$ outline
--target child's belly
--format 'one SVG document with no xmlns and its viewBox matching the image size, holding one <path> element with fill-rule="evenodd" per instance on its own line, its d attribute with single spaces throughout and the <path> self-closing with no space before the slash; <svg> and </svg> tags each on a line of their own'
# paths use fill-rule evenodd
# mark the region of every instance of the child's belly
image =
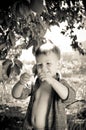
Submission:
<svg viewBox="0 0 86 130">
<path fill-rule="evenodd" d="M 42 87 L 39 87 L 39 88 L 36 93 L 35 100 L 33 105 L 32 114 L 32 123 L 35 128 L 44 128 L 45 127 L 46 117 L 47 112 L 50 98 L 51 92 L 51 91 L 50 87 L 46 89 L 45 87 L 48 87 L 46 86 Z"/>
</svg>

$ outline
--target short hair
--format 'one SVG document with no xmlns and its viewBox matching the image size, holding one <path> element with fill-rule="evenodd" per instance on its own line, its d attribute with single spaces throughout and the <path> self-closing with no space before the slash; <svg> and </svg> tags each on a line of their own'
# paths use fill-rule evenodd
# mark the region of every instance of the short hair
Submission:
<svg viewBox="0 0 86 130">
<path fill-rule="evenodd" d="M 43 44 L 37 49 L 35 53 L 35 57 L 39 56 L 41 54 L 45 54 L 45 55 L 50 52 L 52 52 L 56 54 L 58 59 L 60 59 L 61 55 L 60 49 L 55 45 L 54 45 L 52 41 L 48 40 L 47 42 Z"/>
</svg>

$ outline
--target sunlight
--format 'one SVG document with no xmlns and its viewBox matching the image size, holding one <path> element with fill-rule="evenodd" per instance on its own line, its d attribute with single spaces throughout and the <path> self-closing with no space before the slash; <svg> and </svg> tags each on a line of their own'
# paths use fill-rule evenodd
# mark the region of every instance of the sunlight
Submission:
<svg viewBox="0 0 86 130">
<path fill-rule="evenodd" d="M 64 27 L 65 29 L 66 22 L 65 24 L 63 23 L 62 22 L 60 27 L 59 27 L 55 25 L 56 26 L 51 26 L 50 29 L 48 29 L 45 35 L 45 38 L 48 39 L 49 39 L 55 44 L 59 47 L 62 53 L 65 52 L 73 52 L 74 51 L 71 46 L 71 40 L 69 36 L 68 35 L 66 36 L 62 34 L 61 35 L 61 31 Z M 77 36 L 77 40 L 78 42 L 82 42 L 82 43 L 86 41 L 86 30 L 84 29 L 79 29 L 81 30 L 77 29 L 77 26 L 74 30 L 74 34 L 78 35 Z"/>
<path fill-rule="evenodd" d="M 19 59 L 24 62 L 26 63 L 30 62 L 35 61 L 35 58 L 33 54 L 32 53 L 32 47 L 30 47 L 30 48 L 26 50 L 27 49 L 23 49 L 22 52 L 22 53 Z"/>
<path fill-rule="evenodd" d="M 70 38 L 67 36 L 63 36 L 65 35 L 61 34 L 60 30 L 61 32 L 61 28 L 59 28 L 59 27 L 55 25 L 56 26 L 51 26 L 50 30 L 47 30 L 46 35 L 45 33 L 45 38 L 49 39 L 55 44 L 59 47 L 62 52 L 69 52 L 73 51 L 71 45 L 70 47 L 71 42 Z"/>
<path fill-rule="evenodd" d="M 86 41 L 86 29 L 81 29 L 79 30 L 75 29 L 74 31 L 76 35 L 77 33 L 77 38 L 79 42 L 83 42 Z"/>
<path fill-rule="evenodd" d="M 61 52 L 62 53 L 66 53 L 64 52 L 70 53 L 74 52 L 74 51 L 71 46 L 71 40 L 69 36 L 68 35 L 66 36 L 62 34 L 61 33 L 62 28 L 66 27 L 64 25 L 64 23 L 61 23 L 61 27 L 59 27 L 55 25 L 56 26 L 51 26 L 50 29 L 48 29 L 44 37 L 48 40 L 50 40 L 56 45 L 60 48 Z M 30 48 L 26 50 L 27 49 L 23 50 L 25 49 L 22 50 L 22 55 L 20 56 L 20 60 L 25 61 L 23 62 L 28 62 L 35 61 L 35 59 L 32 53 L 32 47 L 30 47 Z M 86 49 L 86 42 L 85 44 L 86 39 L 85 34 L 86 36 L 86 30 L 82 29 L 84 30 L 80 30 L 76 29 L 74 31 L 77 36 L 78 41 L 81 42 L 82 42 L 84 48 L 84 45 Z"/>
</svg>

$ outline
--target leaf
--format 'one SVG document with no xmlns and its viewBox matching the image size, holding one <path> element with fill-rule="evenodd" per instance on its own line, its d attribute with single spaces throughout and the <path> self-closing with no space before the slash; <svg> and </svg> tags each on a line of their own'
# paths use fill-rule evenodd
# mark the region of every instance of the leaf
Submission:
<svg viewBox="0 0 86 130">
<path fill-rule="evenodd" d="M 86 12 L 86 1 L 85 0 L 81 0 L 83 1 L 83 4 Z"/>
<path fill-rule="evenodd" d="M 23 64 L 20 60 L 16 59 L 14 61 L 15 65 L 19 67 L 21 69 L 23 65 Z"/>
<path fill-rule="evenodd" d="M 65 31 L 61 31 L 61 32 L 64 36 L 65 32 Z"/>
<path fill-rule="evenodd" d="M 12 74 L 14 77 L 20 74 L 20 67 L 15 64 L 14 64 L 12 73 L 14 74 Z"/>
<path fill-rule="evenodd" d="M 27 1 L 16 1 L 13 6 L 12 9 L 13 13 L 16 18 L 19 17 L 17 18 L 28 17 L 30 10 L 29 6 L 29 2 Z"/>
<path fill-rule="evenodd" d="M 12 64 L 8 67 L 7 72 L 8 77 L 12 79 L 15 78 L 16 78 L 16 75 L 17 77 L 20 73 L 20 69 L 21 70 L 20 66 L 18 66 L 18 65 L 14 63 L 14 65 Z"/>
<path fill-rule="evenodd" d="M 10 76 L 12 64 L 10 64 L 7 69 L 6 73 L 9 79 Z"/>
<path fill-rule="evenodd" d="M 5 48 L 5 49 L 0 51 L 0 60 L 5 60 L 5 59 L 7 55 L 8 50 Z"/>
<path fill-rule="evenodd" d="M 16 41 L 15 38 L 14 32 L 10 30 L 9 35 L 8 33 L 10 41 L 12 45 L 13 46 L 14 46 Z"/>
<path fill-rule="evenodd" d="M 0 44 L 0 51 L 6 47 L 6 44 L 4 43 L 2 44 Z"/>
<path fill-rule="evenodd" d="M 43 0 L 31 0 L 30 6 L 31 10 L 39 14 L 41 14 L 43 10 Z"/>
<path fill-rule="evenodd" d="M 10 59 L 6 59 L 2 64 L 2 75 L 4 80 L 7 80 L 9 78 L 10 70 L 12 69 L 10 69 L 12 65 L 12 61 Z"/>
<path fill-rule="evenodd" d="M 13 62 L 9 59 L 4 59 L 6 60 L 2 63 L 3 67 L 7 66 L 11 63 Z"/>
</svg>

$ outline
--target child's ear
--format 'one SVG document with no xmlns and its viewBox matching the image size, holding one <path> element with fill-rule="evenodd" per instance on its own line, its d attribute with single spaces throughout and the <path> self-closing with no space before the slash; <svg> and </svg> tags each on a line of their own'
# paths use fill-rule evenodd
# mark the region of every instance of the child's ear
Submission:
<svg viewBox="0 0 86 130">
<path fill-rule="evenodd" d="M 34 74 L 35 77 L 37 74 L 37 65 L 35 64 L 32 69 L 32 71 Z"/>
</svg>

